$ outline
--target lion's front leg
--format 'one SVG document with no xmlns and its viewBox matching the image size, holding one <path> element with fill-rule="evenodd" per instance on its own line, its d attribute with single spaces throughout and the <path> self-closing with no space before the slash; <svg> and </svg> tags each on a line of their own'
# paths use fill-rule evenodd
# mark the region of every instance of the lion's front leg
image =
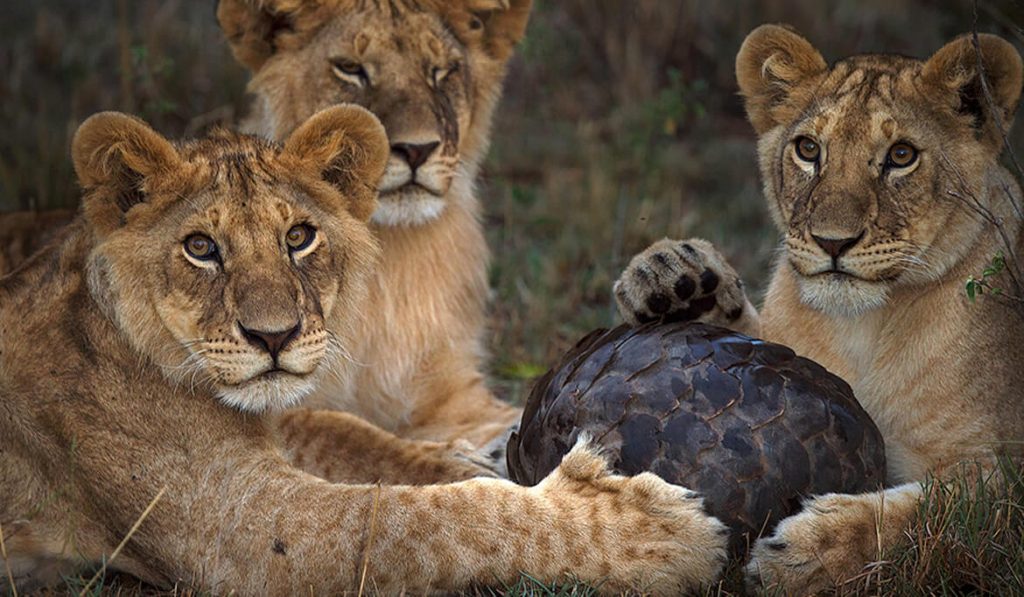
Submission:
<svg viewBox="0 0 1024 597">
<path fill-rule="evenodd" d="M 190 581 L 200 590 L 224 593 L 283 595 L 302 594 L 354 594 L 362 589 L 375 594 L 448 594 L 481 586 L 508 587 L 526 573 L 546 585 L 577 580 L 596 586 L 603 595 L 635 591 L 653 595 L 681 595 L 713 583 L 726 559 L 727 528 L 705 512 L 698 496 L 648 473 L 629 478 L 612 474 L 604 458 L 590 445 L 581 441 L 546 479 L 534 487 L 522 487 L 504 479 L 480 478 L 444 485 L 406 486 L 329 484 L 289 467 L 275 457 L 232 459 L 219 456 L 200 471 L 203 481 L 179 493 L 190 516 L 171 499 L 153 512 L 134 540 L 152 548 L 144 554 L 158 577 Z"/>
<path fill-rule="evenodd" d="M 806 595 L 839 585 L 856 576 L 870 563 L 875 561 L 905 540 L 907 531 L 916 519 L 923 494 L 922 486 L 917 483 L 910 483 L 878 492 L 856 495 L 830 494 L 812 498 L 805 503 L 803 511 L 782 521 L 773 535 L 759 540 L 754 545 L 747 573 L 752 585 L 768 589 L 781 589 L 786 595 Z"/>
<path fill-rule="evenodd" d="M 336 483 L 375 483 L 413 485 L 448 483 L 483 476 L 496 476 L 488 462 L 478 456 L 474 447 L 466 442 L 434 442 L 400 438 L 352 415 L 338 412 L 301 409 L 292 409 L 281 414 L 274 423 L 288 459 L 293 465 L 308 473 Z"/>
<path fill-rule="evenodd" d="M 757 311 L 746 296 L 742 282 L 735 271 L 711 243 L 700 239 L 681 241 L 662 239 L 634 257 L 614 285 L 613 291 L 622 317 L 628 324 L 637 325 L 661 319 L 669 321 L 695 321 L 724 327 L 755 337 L 761 335 L 761 325 Z"/>
</svg>

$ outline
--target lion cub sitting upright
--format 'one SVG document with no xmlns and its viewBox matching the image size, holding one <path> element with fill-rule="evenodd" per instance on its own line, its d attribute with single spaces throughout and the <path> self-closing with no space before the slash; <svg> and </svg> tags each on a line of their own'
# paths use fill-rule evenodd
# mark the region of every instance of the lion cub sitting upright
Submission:
<svg viewBox="0 0 1024 597">
<path fill-rule="evenodd" d="M 365 106 L 383 122 L 391 147 L 371 227 L 382 248 L 382 259 L 369 284 L 372 309 L 348 348 L 352 360 L 364 365 L 328 377 L 310 403 L 355 414 L 403 437 L 436 440 L 466 439 L 480 447 L 503 448 L 507 428 L 518 422 L 522 412 L 494 396 L 484 380 L 488 253 L 475 181 L 489 143 L 492 117 L 499 99 L 507 64 L 526 29 L 532 0 L 218 0 L 217 17 L 237 59 L 254 74 L 248 88 L 254 98 L 252 113 L 242 124 L 242 129 L 280 141 L 318 109 L 345 102 Z"/>
<path fill-rule="evenodd" d="M 211 593 L 282 594 L 354 592 L 362 584 L 386 595 L 403 591 L 454 591 L 476 584 L 516 582 L 521 570 L 549 583 L 571 574 L 612 591 L 639 587 L 670 595 L 714 579 L 724 554 L 723 526 L 701 512 L 700 499 L 649 474 L 627 479 L 609 474 L 602 459 L 582 443 L 547 480 L 532 489 L 488 477 L 430 486 L 369 484 L 459 481 L 481 471 L 432 444 L 404 441 L 345 414 L 289 410 L 281 429 L 259 414 L 295 405 L 348 349 L 355 324 L 371 306 L 364 301 L 379 250 L 367 225 L 389 150 L 381 123 L 361 107 L 337 107 L 318 113 L 280 144 L 228 133 L 175 146 L 135 118 L 108 112 L 84 122 L 73 142 L 74 165 L 86 192 L 81 212 L 61 237 L 0 282 L 0 519 L 10 570 L 22 586 L 47 581 L 42 572 L 100 560 L 159 586 L 182 582 Z M 289 437 L 323 436 L 327 429 L 335 435 L 324 449 L 290 449 Z M 152 509 L 115 559 L 107 558 L 151 503 Z M 288 462 L 294 452 L 305 471 Z"/>
<path fill-rule="evenodd" d="M 830 66 L 807 40 L 782 26 L 763 26 L 749 34 L 736 59 L 736 74 L 750 120 L 756 130 L 765 197 L 774 222 L 785 239 L 759 319 L 728 264 L 708 243 L 661 241 L 636 258 L 617 283 L 617 299 L 630 322 L 666 316 L 710 321 L 788 345 L 846 379 L 885 437 L 891 483 L 904 483 L 879 494 L 818 496 L 754 547 L 749 573 L 794 595 L 815 592 L 852 578 L 904 540 L 907 527 L 918 513 L 922 479 L 929 473 L 945 476 L 964 460 L 991 464 L 997 455 L 1021 456 L 1024 428 L 1024 319 L 1013 301 L 990 296 L 973 304 L 964 293 L 964 280 L 982 271 L 1001 250 L 1009 258 L 1024 259 L 1021 187 L 998 161 L 1004 143 L 1002 127 L 1010 125 L 1020 97 L 1024 70 L 1019 52 L 1009 43 L 993 35 L 957 38 L 924 61 L 893 55 L 853 56 Z"/>
</svg>

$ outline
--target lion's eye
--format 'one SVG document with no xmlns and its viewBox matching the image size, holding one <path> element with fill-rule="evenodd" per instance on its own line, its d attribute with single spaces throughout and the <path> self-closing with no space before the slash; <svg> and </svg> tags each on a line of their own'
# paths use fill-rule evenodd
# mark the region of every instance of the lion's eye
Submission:
<svg viewBox="0 0 1024 597">
<path fill-rule="evenodd" d="M 316 232 L 311 226 L 304 224 L 293 226 L 286 234 L 286 243 L 291 251 L 300 251 L 309 247 L 315 238 Z"/>
<path fill-rule="evenodd" d="M 910 166 L 917 160 L 918 152 L 914 147 L 904 142 L 900 142 L 893 145 L 889 150 L 886 160 L 886 167 L 903 168 Z"/>
<path fill-rule="evenodd" d="M 217 245 L 213 240 L 206 236 L 201 234 L 193 234 L 186 238 L 183 244 L 187 254 L 193 258 L 202 261 L 210 261 L 216 259 L 218 255 Z"/>
<path fill-rule="evenodd" d="M 362 86 L 369 85 L 369 78 L 368 74 L 363 66 L 357 62 L 347 59 L 337 58 L 331 60 L 332 69 L 335 75 L 340 79 L 344 81 Z"/>
<path fill-rule="evenodd" d="M 795 142 L 796 152 L 799 158 L 808 162 L 817 162 L 820 156 L 820 145 L 812 138 L 806 136 L 802 136 L 797 138 Z"/>
<path fill-rule="evenodd" d="M 439 85 L 446 80 L 452 75 L 458 72 L 461 68 L 459 62 L 454 62 L 443 68 L 439 67 L 435 67 L 432 72 L 433 83 L 435 86 Z"/>
</svg>

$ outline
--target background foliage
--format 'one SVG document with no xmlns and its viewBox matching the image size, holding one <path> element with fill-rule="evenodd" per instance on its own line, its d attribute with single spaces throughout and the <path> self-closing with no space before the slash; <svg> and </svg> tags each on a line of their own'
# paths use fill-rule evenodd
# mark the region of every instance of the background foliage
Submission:
<svg viewBox="0 0 1024 597">
<path fill-rule="evenodd" d="M 736 0 L 711 3 L 694 0 L 538 0 L 528 36 L 513 64 L 481 188 L 494 260 L 491 279 L 495 290 L 489 341 L 494 357 L 492 375 L 499 391 L 512 400 L 522 399 L 528 382 L 587 330 L 616 323 L 609 287 L 630 256 L 661 236 L 704 236 L 723 247 L 755 293 L 763 289 L 776 241 L 760 197 L 752 131 L 744 118 L 733 75 L 733 58 L 745 33 L 763 22 L 786 22 L 803 32 L 831 61 L 856 52 L 884 51 L 925 57 L 957 34 L 970 30 L 975 20 L 972 2 L 929 0 Z M 0 119 L 0 210 L 74 205 L 78 197 L 68 157 L 68 141 L 78 123 L 97 110 L 114 109 L 136 112 L 169 136 L 192 135 L 213 124 L 234 121 L 244 112 L 246 72 L 235 64 L 214 20 L 214 0 L 7 0 L 0 28 Z M 979 2 L 978 27 L 1023 43 L 1024 10 L 1016 0 Z"/>
</svg>

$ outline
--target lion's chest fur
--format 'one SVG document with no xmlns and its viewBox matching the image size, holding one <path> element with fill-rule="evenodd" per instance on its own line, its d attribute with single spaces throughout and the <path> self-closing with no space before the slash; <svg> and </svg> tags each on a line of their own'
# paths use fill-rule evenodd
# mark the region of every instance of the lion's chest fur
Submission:
<svg viewBox="0 0 1024 597">
<path fill-rule="evenodd" d="M 814 359 L 850 383 L 854 393 L 882 431 L 886 441 L 890 480 L 894 482 L 920 478 L 929 470 L 949 466 L 991 444 L 997 423 L 992 419 L 991 405 L 977 399 L 976 393 L 986 385 L 983 363 L 989 363 L 988 372 L 1011 368 L 1013 363 L 1000 361 L 996 341 L 977 341 L 978 314 L 965 307 L 952 282 L 922 292 L 915 298 L 904 297 L 888 307 L 854 318 L 829 318 L 801 304 L 793 273 L 781 267 L 773 280 L 764 309 L 764 328 L 767 339 L 787 344 L 802 355 Z M 1013 383 L 1008 372 L 1001 383 Z M 994 390 L 1007 395 L 1007 388 Z"/>
<path fill-rule="evenodd" d="M 429 394 L 431 372 L 443 369 L 435 366 L 465 352 L 469 362 L 479 362 L 482 357 L 480 338 L 487 294 L 486 274 L 488 251 L 476 213 L 476 202 L 469 185 L 455 184 L 447 197 L 448 205 L 441 217 L 427 225 L 414 227 L 379 227 L 375 229 L 383 249 L 379 268 L 371 282 L 366 312 L 356 333 L 351 334 L 354 344 L 348 347 L 335 375 L 328 376 L 309 404 L 352 412 L 390 430 L 399 431 L 433 408 Z"/>
</svg>

